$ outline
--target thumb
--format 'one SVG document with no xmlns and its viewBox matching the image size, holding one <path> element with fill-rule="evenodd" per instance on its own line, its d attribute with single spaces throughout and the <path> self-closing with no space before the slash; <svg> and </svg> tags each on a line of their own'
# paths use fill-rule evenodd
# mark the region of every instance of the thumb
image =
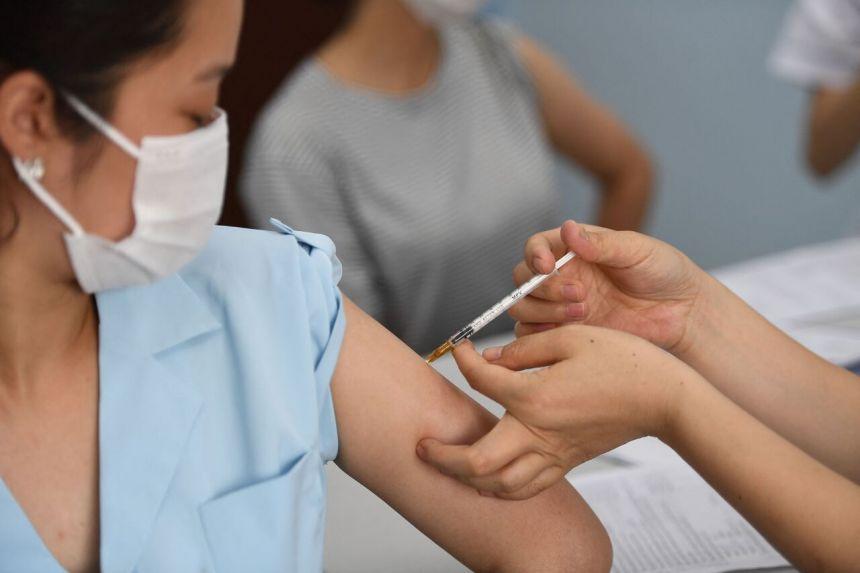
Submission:
<svg viewBox="0 0 860 573">
<path fill-rule="evenodd" d="M 571 327 L 564 327 L 525 336 L 501 348 L 491 348 L 484 351 L 484 357 L 490 364 L 517 371 L 548 366 L 572 357 L 572 343 L 577 337 L 578 329 Z"/>
<path fill-rule="evenodd" d="M 510 370 L 501 366 L 490 364 L 475 350 L 474 345 L 467 340 L 458 345 L 453 352 L 455 360 L 460 370 L 472 388 L 502 405 L 508 407 L 524 393 L 528 386 L 519 373 Z"/>
<path fill-rule="evenodd" d="M 561 228 L 562 241 L 579 257 L 587 262 L 614 268 L 624 268 L 633 266 L 642 262 L 653 252 L 655 241 L 649 237 L 632 231 L 618 231 L 581 225 L 569 220 Z"/>
</svg>

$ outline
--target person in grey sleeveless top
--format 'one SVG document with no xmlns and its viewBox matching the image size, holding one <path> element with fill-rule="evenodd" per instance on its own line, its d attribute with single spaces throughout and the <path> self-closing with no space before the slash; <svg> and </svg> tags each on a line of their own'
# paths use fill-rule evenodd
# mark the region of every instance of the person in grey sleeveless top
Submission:
<svg viewBox="0 0 860 573">
<path fill-rule="evenodd" d="M 598 181 L 602 194 L 598 223 L 616 229 L 637 229 L 645 216 L 652 186 L 652 167 L 644 150 L 612 114 L 588 96 L 558 62 L 525 37 L 501 23 L 474 17 L 480 0 L 358 0 L 347 25 L 285 83 L 257 120 L 241 179 L 241 196 L 254 225 L 265 228 L 273 216 L 297 228 L 332 236 L 344 266 L 343 291 L 419 353 L 430 349 L 512 289 L 510 271 L 521 256 L 523 241 L 538 230 L 558 225 L 564 216 L 553 178 L 553 152 L 560 153 Z M 570 285 L 569 316 L 582 312 L 575 285 Z M 484 330 L 487 334 L 513 329 L 513 322 L 502 318 Z"/>
</svg>

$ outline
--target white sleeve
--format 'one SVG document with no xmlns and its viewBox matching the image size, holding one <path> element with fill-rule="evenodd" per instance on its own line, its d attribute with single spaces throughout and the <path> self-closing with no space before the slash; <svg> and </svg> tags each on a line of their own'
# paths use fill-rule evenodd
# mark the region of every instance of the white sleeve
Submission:
<svg viewBox="0 0 860 573">
<path fill-rule="evenodd" d="M 798 0 L 788 13 L 782 32 L 770 57 L 769 65 L 773 72 L 779 76 L 808 88 L 821 86 L 835 88 L 847 87 L 853 82 L 860 67 L 860 0 Z"/>
</svg>

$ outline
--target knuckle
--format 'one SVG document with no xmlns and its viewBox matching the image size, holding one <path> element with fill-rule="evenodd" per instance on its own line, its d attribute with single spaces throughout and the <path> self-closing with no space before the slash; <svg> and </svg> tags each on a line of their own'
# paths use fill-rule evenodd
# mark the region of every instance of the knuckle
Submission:
<svg viewBox="0 0 860 573">
<path fill-rule="evenodd" d="M 466 462 L 466 467 L 470 474 L 478 476 L 482 476 L 488 474 L 489 463 L 489 459 L 482 453 L 478 451 L 472 451 L 467 455 Z"/>
<path fill-rule="evenodd" d="M 501 358 L 504 360 L 516 361 L 522 356 L 523 352 L 522 348 L 524 344 L 520 341 L 516 341 L 502 348 L 502 354 Z"/>
<path fill-rule="evenodd" d="M 547 301 L 560 300 L 561 290 L 561 285 L 557 286 L 548 282 L 537 289 L 529 295 L 533 298 Z"/>
<path fill-rule="evenodd" d="M 559 277 L 555 277 L 550 279 L 533 292 L 532 292 L 530 296 L 540 299 L 551 301 L 560 301 L 564 300 L 563 291 L 563 282 Z"/>
<path fill-rule="evenodd" d="M 539 245 L 543 243 L 544 238 L 542 233 L 538 233 L 529 237 L 526 242 L 525 250 L 526 254 L 531 254 Z"/>
<path fill-rule="evenodd" d="M 503 493 L 513 493 L 520 489 L 521 485 L 515 475 L 509 472 L 504 472 L 500 475 L 498 484 Z"/>
</svg>

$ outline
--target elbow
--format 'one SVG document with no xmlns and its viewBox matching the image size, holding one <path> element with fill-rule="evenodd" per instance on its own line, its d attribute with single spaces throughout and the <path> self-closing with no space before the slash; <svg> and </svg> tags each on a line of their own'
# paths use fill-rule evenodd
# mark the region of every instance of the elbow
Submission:
<svg viewBox="0 0 860 573">
<path fill-rule="evenodd" d="M 525 571 L 539 571 L 547 573 L 608 573 L 612 567 L 613 553 L 610 539 L 602 524 L 584 501 L 566 481 L 538 496 L 557 497 L 550 504 L 554 509 L 544 516 L 549 518 L 528 528 L 529 532 L 518 547 L 511 546 L 491 570 L 504 572 Z"/>
<path fill-rule="evenodd" d="M 807 573 L 848 573 L 857 571 L 857 565 L 860 560 L 860 551 L 855 544 L 856 538 L 856 531 L 848 532 L 845 536 L 837 535 L 809 547 L 796 546 L 791 548 L 785 548 L 784 555 L 797 570 Z"/>
<path fill-rule="evenodd" d="M 822 146 L 811 140 L 807 146 L 806 155 L 806 165 L 811 175 L 817 180 L 821 182 L 827 182 L 837 170 L 841 164 L 843 160 L 835 158 L 821 149 Z"/>
<path fill-rule="evenodd" d="M 545 547 L 542 556 L 532 560 L 537 566 L 524 568 L 528 570 L 563 573 L 607 573 L 611 570 L 613 555 L 611 542 L 607 533 L 600 523 L 595 517 L 595 525 L 587 530 L 573 528 L 568 525 L 569 534 L 558 538 L 553 547 Z M 522 571 L 524 567 L 512 567 L 511 571 Z"/>
<path fill-rule="evenodd" d="M 807 169 L 814 178 L 823 182 L 831 178 L 848 160 L 854 152 L 855 144 L 841 137 L 839 131 L 833 129 L 832 122 L 827 120 L 819 113 L 813 115 L 807 127 L 805 147 L 805 161 Z"/>
<path fill-rule="evenodd" d="M 583 573 L 607 573 L 611 570 L 613 559 L 612 545 L 609 536 L 601 523 L 595 518 L 595 524 L 586 534 L 580 532 L 576 540 L 572 539 L 567 540 L 569 547 L 573 547 L 572 554 L 556 564 L 554 569 L 548 570 Z"/>
<path fill-rule="evenodd" d="M 559 563 L 559 571 L 569 571 L 603 573 L 607 573 L 611 570 L 613 559 L 613 551 L 611 541 L 608 534 L 602 524 L 595 516 L 593 526 L 585 537 L 580 536 L 580 548 L 576 551 L 577 555 L 565 563 Z M 575 567 L 570 565 L 575 563 Z"/>
<path fill-rule="evenodd" d="M 626 144 L 626 150 L 621 153 L 622 160 L 617 164 L 617 168 L 604 176 L 604 183 L 610 187 L 627 189 L 629 194 L 634 194 L 643 199 L 648 200 L 652 195 L 657 181 L 657 170 L 655 162 L 645 147 L 632 139 Z"/>
<path fill-rule="evenodd" d="M 604 536 L 604 539 L 596 540 L 588 547 L 574 551 L 569 548 L 549 548 L 551 552 L 540 555 L 530 555 L 526 563 L 522 558 L 499 564 L 485 571 L 496 573 L 514 573 L 524 571 L 539 571 L 543 573 L 610 573 L 612 565 L 612 548 L 608 536 Z"/>
<path fill-rule="evenodd" d="M 639 230 L 646 220 L 655 196 L 658 177 L 656 164 L 646 150 L 632 141 L 618 169 L 601 177 L 605 217 L 601 218 L 601 225 L 618 230 Z"/>
<path fill-rule="evenodd" d="M 817 555 L 807 555 L 798 560 L 790 560 L 797 569 L 805 573 L 847 573 L 856 572 L 857 564 L 857 560 L 847 560 L 840 556 L 836 556 L 819 554 Z"/>
<path fill-rule="evenodd" d="M 653 159 L 644 148 L 637 149 L 637 155 L 634 161 L 634 167 L 633 171 L 635 179 L 639 182 L 638 186 L 641 190 L 641 194 L 645 202 L 648 203 L 652 200 L 655 193 L 658 178 L 656 165 Z"/>
</svg>

